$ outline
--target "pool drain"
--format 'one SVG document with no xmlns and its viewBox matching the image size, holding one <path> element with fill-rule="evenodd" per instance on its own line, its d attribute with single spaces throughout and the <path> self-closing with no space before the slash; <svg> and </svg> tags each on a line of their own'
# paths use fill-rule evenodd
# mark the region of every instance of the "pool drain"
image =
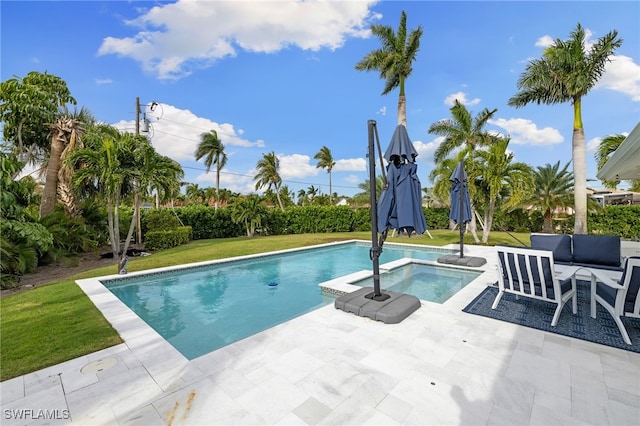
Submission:
<svg viewBox="0 0 640 426">
<path fill-rule="evenodd" d="M 80 371 L 84 374 L 93 374 L 110 369 L 118 363 L 117 359 L 112 357 L 108 357 L 91 362 L 84 366 Z"/>
</svg>

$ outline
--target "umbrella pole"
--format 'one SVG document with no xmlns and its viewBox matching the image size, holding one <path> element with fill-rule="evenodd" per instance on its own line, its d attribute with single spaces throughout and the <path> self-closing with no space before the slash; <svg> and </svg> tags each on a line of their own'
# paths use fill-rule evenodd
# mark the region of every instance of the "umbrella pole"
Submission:
<svg viewBox="0 0 640 426">
<path fill-rule="evenodd" d="M 372 247 L 370 250 L 370 257 L 373 263 L 373 271 L 374 291 L 364 296 L 375 301 L 383 301 L 391 297 L 387 294 L 382 294 L 380 287 L 379 259 L 382 249 L 378 242 L 377 222 L 378 222 L 376 194 L 375 154 L 374 137 L 374 128 L 377 132 L 375 120 L 368 120 L 368 155 L 369 159 L 370 185 L 371 224 L 372 234 Z"/>
<path fill-rule="evenodd" d="M 463 214 L 464 210 L 464 199 L 463 195 L 464 191 L 464 182 L 462 182 L 461 187 L 459 193 L 459 211 L 460 209 L 459 218 L 459 226 L 460 248 L 460 258 L 463 258 L 464 254 L 463 253 L 464 248 L 463 237 L 464 233 L 463 228 L 464 222 L 464 218 Z"/>
</svg>

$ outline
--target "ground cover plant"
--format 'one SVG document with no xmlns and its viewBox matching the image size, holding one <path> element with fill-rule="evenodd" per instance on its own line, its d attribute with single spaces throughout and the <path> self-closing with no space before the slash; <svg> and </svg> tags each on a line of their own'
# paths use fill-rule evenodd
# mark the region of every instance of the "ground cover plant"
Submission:
<svg viewBox="0 0 640 426">
<path fill-rule="evenodd" d="M 75 283 L 76 279 L 102 276 L 118 273 L 116 264 L 76 274 L 72 277 L 4 298 L 0 302 L 0 380 L 5 380 L 31 372 L 121 343 L 120 337 L 89 299 Z M 198 240 L 185 245 L 157 252 L 149 256 L 132 259 L 126 268 L 130 272 L 231 257 L 354 239 L 370 241 L 371 232 L 308 234 L 265 237 Z M 409 238 L 388 236 L 387 242 L 392 242 L 439 246 L 459 243 L 458 231 L 442 230 L 432 230 L 433 240 L 427 235 Z M 489 244 L 530 244 L 529 234 L 512 234 L 493 232 Z M 465 237 L 465 244 L 472 244 L 471 235 Z"/>
</svg>

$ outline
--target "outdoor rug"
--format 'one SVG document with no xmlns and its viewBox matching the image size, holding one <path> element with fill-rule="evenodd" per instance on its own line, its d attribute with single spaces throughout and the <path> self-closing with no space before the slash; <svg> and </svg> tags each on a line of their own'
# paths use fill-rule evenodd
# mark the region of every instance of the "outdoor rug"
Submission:
<svg viewBox="0 0 640 426">
<path fill-rule="evenodd" d="M 597 319 L 590 318 L 590 283 L 586 281 L 577 281 L 578 295 L 578 312 L 574 316 L 571 310 L 571 300 L 565 304 L 556 327 L 552 327 L 551 323 L 556 305 L 549 303 L 529 298 L 521 297 L 517 300 L 515 295 L 505 293 L 496 309 L 492 311 L 491 307 L 498 292 L 497 283 L 495 287 L 488 287 L 479 294 L 463 311 L 469 313 L 487 317 L 553 333 L 626 350 L 640 353 L 640 319 L 630 318 L 622 318 L 623 323 L 631 339 L 632 345 L 627 345 L 624 341 L 617 326 L 608 312 L 597 303 Z"/>
</svg>

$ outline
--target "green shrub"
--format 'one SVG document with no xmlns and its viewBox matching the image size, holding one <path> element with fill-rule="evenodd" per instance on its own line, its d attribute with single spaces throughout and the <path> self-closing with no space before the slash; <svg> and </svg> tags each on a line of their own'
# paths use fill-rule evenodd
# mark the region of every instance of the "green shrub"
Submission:
<svg viewBox="0 0 640 426">
<path fill-rule="evenodd" d="M 188 226 L 184 226 L 172 230 L 162 231 L 150 231 L 146 234 L 145 247 L 150 250 L 158 250 L 165 249 L 188 243 L 192 238 L 192 228 Z"/>
<path fill-rule="evenodd" d="M 152 231 L 171 230 L 178 228 L 181 224 L 179 219 L 175 213 L 170 209 L 155 209 L 144 212 L 144 221 L 146 228 L 146 232 Z"/>
</svg>

